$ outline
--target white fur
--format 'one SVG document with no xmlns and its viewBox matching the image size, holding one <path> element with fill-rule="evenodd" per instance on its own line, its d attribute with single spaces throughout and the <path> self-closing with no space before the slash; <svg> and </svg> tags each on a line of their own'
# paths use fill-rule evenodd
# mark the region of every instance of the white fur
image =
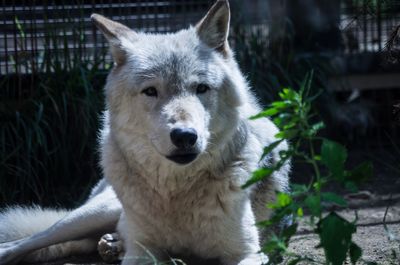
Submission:
<svg viewBox="0 0 400 265">
<path fill-rule="evenodd" d="M 268 165 L 277 161 L 279 151 L 287 147 L 285 142 L 259 162 L 264 147 L 275 140 L 276 128 L 268 119 L 249 121 L 249 117 L 257 113 L 260 109 L 236 63 L 226 39 L 230 14 L 227 1 L 218 1 L 198 25 L 174 34 L 147 34 L 134 32 L 119 24 L 98 15 L 92 17 L 109 40 L 116 63 L 108 77 L 105 89 L 107 106 L 103 131 L 101 135 L 101 164 L 105 178 L 94 190 L 88 202 L 68 215 L 49 229 L 30 238 L 7 245 L 0 245 L 0 264 L 4 264 L 36 249 L 80 238 L 86 238 L 96 232 L 110 232 L 116 227 L 123 240 L 126 253 L 122 265 L 139 264 L 138 259 L 151 253 L 158 259 L 164 260 L 168 253 L 190 253 L 203 258 L 219 258 L 223 264 L 256 265 L 266 261 L 267 257 L 258 253 L 262 236 L 254 224 L 269 217 L 269 210 L 264 206 L 275 199 L 275 191 L 287 190 L 289 168 L 288 164 L 261 183 L 244 190 L 240 187 L 247 181 L 252 172 L 262 165 Z M 170 132 L 176 128 L 193 128 L 197 133 L 197 140 L 189 150 L 199 155 L 194 161 L 184 165 L 171 161 L 169 157 L 179 150 L 170 139 Z M 211 88 L 204 93 L 196 93 L 197 84 L 205 84 Z M 142 92 L 149 87 L 156 87 L 157 97 L 147 95 Z M 87 251 L 92 249 L 90 243 L 85 242 Z"/>
<path fill-rule="evenodd" d="M 15 240 L 23 238 L 31 235 L 35 233 L 43 231 L 67 215 L 68 211 L 62 210 L 43 209 L 38 206 L 30 207 L 19 207 L 8 208 L 3 210 L 0 215 L 0 244 L 11 240 Z"/>
</svg>

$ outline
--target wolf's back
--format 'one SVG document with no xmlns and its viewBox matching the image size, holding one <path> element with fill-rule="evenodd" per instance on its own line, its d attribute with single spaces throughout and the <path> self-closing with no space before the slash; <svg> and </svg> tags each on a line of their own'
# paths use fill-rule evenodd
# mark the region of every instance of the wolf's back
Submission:
<svg viewBox="0 0 400 265">
<path fill-rule="evenodd" d="M 41 231 L 45 230 L 61 219 L 68 214 L 68 210 L 63 210 L 43 209 L 39 206 L 25 207 L 18 206 L 7 208 L 0 212 L 0 243 L 8 242 L 30 236 Z"/>
</svg>

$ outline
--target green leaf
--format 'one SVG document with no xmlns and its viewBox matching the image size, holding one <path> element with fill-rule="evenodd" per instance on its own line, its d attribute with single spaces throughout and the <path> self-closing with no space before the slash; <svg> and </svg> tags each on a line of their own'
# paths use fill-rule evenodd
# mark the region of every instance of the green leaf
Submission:
<svg viewBox="0 0 400 265">
<path fill-rule="evenodd" d="M 294 183 L 290 185 L 292 192 L 299 192 L 303 193 L 307 191 L 308 191 L 308 187 L 306 185 L 302 184 L 294 184 Z"/>
<path fill-rule="evenodd" d="M 321 162 L 326 165 L 333 175 L 333 177 L 339 181 L 343 181 L 344 177 L 344 164 L 347 158 L 347 151 L 345 147 L 340 144 L 330 140 L 324 139 L 322 144 L 321 151 Z"/>
<path fill-rule="evenodd" d="M 358 184 L 364 182 L 372 177 L 373 173 L 373 166 L 371 162 L 367 161 L 368 162 L 364 162 L 359 165 L 354 169 L 347 174 L 347 179 Z"/>
<path fill-rule="evenodd" d="M 267 227 L 282 223 L 282 220 L 286 219 L 288 216 L 293 214 L 293 210 L 292 207 L 286 207 L 282 208 L 276 208 L 273 212 L 273 214 L 268 220 L 257 222 L 257 225 L 263 227 Z M 267 205 L 268 208 L 273 208 L 276 206 L 272 203 Z"/>
<path fill-rule="evenodd" d="M 321 212 L 321 205 L 319 197 L 315 195 L 309 195 L 305 200 L 304 202 L 307 207 L 314 216 L 319 216 L 319 215 Z"/>
<path fill-rule="evenodd" d="M 313 183 L 312 187 L 313 185 L 313 187 L 316 191 L 320 191 L 322 187 L 322 183 L 320 182 L 317 182 Z"/>
<path fill-rule="evenodd" d="M 284 228 L 282 232 L 282 236 L 283 236 L 286 242 L 288 242 L 291 238 L 297 231 L 298 225 L 297 223 L 293 223 L 293 224 L 289 226 Z"/>
<path fill-rule="evenodd" d="M 297 93 L 293 90 L 288 88 L 284 88 L 281 93 L 280 91 L 279 94 L 279 95 L 281 99 L 288 100 L 294 100 L 296 96 Z"/>
<path fill-rule="evenodd" d="M 314 74 L 314 70 L 310 71 L 312 72 L 307 73 L 306 77 L 305 78 L 302 82 L 299 93 L 303 97 L 307 97 L 311 88 L 313 78 Z"/>
<path fill-rule="evenodd" d="M 299 217 L 303 217 L 304 215 L 303 209 L 300 207 L 297 209 L 297 216 Z"/>
<path fill-rule="evenodd" d="M 263 179 L 270 176 L 274 171 L 276 169 L 270 168 L 260 168 L 253 172 L 251 178 L 243 185 L 242 186 L 243 189 L 246 188 L 255 183 L 262 180 Z"/>
<path fill-rule="evenodd" d="M 272 102 L 271 105 L 272 106 L 279 109 L 284 109 L 290 106 L 291 104 L 290 102 L 286 101 L 274 101 L 276 102 Z"/>
<path fill-rule="evenodd" d="M 263 252 L 270 253 L 278 250 L 279 251 L 286 251 L 287 247 L 285 241 L 281 238 L 280 238 L 275 235 L 273 235 L 269 241 L 263 246 L 262 250 Z"/>
<path fill-rule="evenodd" d="M 357 261 L 361 258 L 362 254 L 362 250 L 361 249 L 358 245 L 353 242 L 351 242 L 350 247 L 349 253 L 350 255 L 350 259 L 352 264 L 355 265 Z"/>
<path fill-rule="evenodd" d="M 284 208 L 291 204 L 293 201 L 292 197 L 289 194 L 280 192 L 281 193 L 277 193 L 277 196 L 275 202 L 267 204 L 267 207 L 271 209 L 277 209 Z"/>
<path fill-rule="evenodd" d="M 352 234 L 356 232 L 356 226 L 352 223 L 349 222 L 333 212 L 332 212 L 319 221 L 317 228 L 317 232 L 320 238 L 320 244 L 323 248 L 325 252 L 328 263 L 334 265 L 342 265 L 345 260 L 350 247 L 351 243 Z"/>
<path fill-rule="evenodd" d="M 292 203 L 292 199 L 290 195 L 286 193 L 278 193 L 277 196 L 276 201 L 277 199 L 277 203 L 280 207 L 281 208 L 286 206 Z"/>
<path fill-rule="evenodd" d="M 325 192 L 321 194 L 321 196 L 323 201 L 336 204 L 340 206 L 346 207 L 347 205 L 347 201 L 342 197 L 332 192 Z"/>
<path fill-rule="evenodd" d="M 272 108 L 269 108 L 255 115 L 250 117 L 250 120 L 253 120 L 258 119 L 264 117 L 269 117 L 274 115 L 280 112 L 279 111 L 277 108 L 270 107 Z"/>
<path fill-rule="evenodd" d="M 281 139 L 291 139 L 297 136 L 299 132 L 299 130 L 295 129 L 287 129 L 289 130 L 285 130 L 281 131 L 275 135 L 276 138 Z"/>
<path fill-rule="evenodd" d="M 293 117 L 288 117 L 288 119 L 285 119 L 280 129 L 282 130 L 286 130 L 291 129 L 297 127 L 298 127 L 299 123 L 299 117 L 295 115 L 291 116 Z"/>
<path fill-rule="evenodd" d="M 321 156 L 319 155 L 315 155 L 313 158 L 314 160 L 321 161 Z"/>
<path fill-rule="evenodd" d="M 308 188 L 304 185 L 298 185 L 298 187 L 293 187 L 293 185 L 291 185 L 292 189 L 291 190 L 291 196 L 294 198 L 296 198 L 304 196 L 304 194 L 308 192 Z"/>
<path fill-rule="evenodd" d="M 350 181 L 346 181 L 345 184 L 345 188 L 351 192 L 354 193 L 358 191 L 358 187 L 357 186 L 354 182 Z"/>
<path fill-rule="evenodd" d="M 289 261 L 288 265 L 295 265 L 302 261 L 302 259 L 300 258 L 296 258 L 294 259 Z"/>
<path fill-rule="evenodd" d="M 282 139 L 280 140 L 276 140 L 278 141 L 273 142 L 264 148 L 263 153 L 261 159 L 262 159 L 273 150 L 281 143 L 285 140 Z"/>
<path fill-rule="evenodd" d="M 317 123 L 312 125 L 311 128 L 304 133 L 306 137 L 307 136 L 310 137 L 315 136 L 318 132 L 320 130 L 324 128 L 325 126 L 323 122 L 319 122 Z"/>
</svg>

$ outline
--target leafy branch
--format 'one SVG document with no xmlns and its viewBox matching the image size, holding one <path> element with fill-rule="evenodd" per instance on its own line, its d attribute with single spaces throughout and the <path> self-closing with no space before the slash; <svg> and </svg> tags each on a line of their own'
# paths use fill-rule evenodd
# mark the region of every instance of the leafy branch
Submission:
<svg viewBox="0 0 400 265">
<path fill-rule="evenodd" d="M 354 191 L 359 183 L 371 176 L 372 172 L 372 163 L 365 162 L 350 170 L 345 169 L 345 164 L 347 157 L 347 150 L 343 145 L 323 137 L 318 136 L 318 132 L 324 127 L 323 122 L 316 120 L 316 115 L 312 110 L 312 103 L 319 95 L 310 95 L 313 74 L 312 72 L 306 76 L 298 91 L 288 88 L 283 89 L 279 94 L 280 100 L 271 103 L 269 107 L 260 113 L 249 119 L 257 119 L 267 117 L 271 119 L 281 131 L 276 136 L 276 140 L 264 149 L 264 156 L 271 152 L 283 141 L 291 142 L 288 149 L 279 152 L 280 160 L 274 165 L 256 170 L 244 186 L 247 187 L 269 176 L 280 168 L 290 159 L 303 162 L 311 166 L 312 172 L 309 177 L 308 185 L 292 184 L 290 193 L 277 192 L 277 201 L 266 206 L 274 211 L 273 217 L 258 224 L 262 227 L 268 228 L 281 223 L 290 215 L 293 222 L 278 233 L 272 235 L 262 249 L 270 258 L 269 264 L 276 264 L 282 261 L 282 255 L 288 256 L 288 264 L 294 265 L 300 262 L 319 263 L 309 257 L 290 252 L 287 247 L 291 238 L 296 232 L 298 226 L 296 221 L 304 217 L 304 211 L 309 214 L 309 225 L 312 231 L 318 234 L 320 242 L 318 247 L 323 249 L 325 256 L 325 264 L 341 265 L 348 257 L 353 265 L 362 257 L 362 249 L 352 241 L 352 236 L 356 231 L 356 220 L 351 222 L 343 218 L 333 210 L 326 214 L 323 210 L 325 205 L 335 205 L 341 207 L 347 207 L 347 201 L 337 193 L 324 191 L 324 188 L 334 182 L 347 189 Z"/>
</svg>

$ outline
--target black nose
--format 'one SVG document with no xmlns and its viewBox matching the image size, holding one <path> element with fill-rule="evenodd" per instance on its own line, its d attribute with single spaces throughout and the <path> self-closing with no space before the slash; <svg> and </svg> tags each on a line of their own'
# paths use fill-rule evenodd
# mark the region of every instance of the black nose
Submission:
<svg viewBox="0 0 400 265">
<path fill-rule="evenodd" d="M 176 147 L 181 148 L 189 148 L 194 146 L 198 138 L 196 130 L 192 128 L 176 128 L 171 131 L 170 136 L 172 142 Z"/>
</svg>

